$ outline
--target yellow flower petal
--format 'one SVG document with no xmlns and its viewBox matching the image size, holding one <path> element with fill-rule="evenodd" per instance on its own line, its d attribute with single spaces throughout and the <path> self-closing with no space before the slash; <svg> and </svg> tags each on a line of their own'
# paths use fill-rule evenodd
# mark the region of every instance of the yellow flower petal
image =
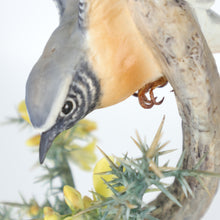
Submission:
<svg viewBox="0 0 220 220">
<path fill-rule="evenodd" d="M 77 136 L 83 138 L 93 131 L 93 130 L 97 129 L 97 126 L 95 122 L 85 119 L 81 119 L 83 120 L 80 120 L 77 124 L 75 128 L 75 131 L 74 131 L 76 135 Z"/>
<path fill-rule="evenodd" d="M 90 197 L 86 196 L 83 197 L 83 201 L 84 209 L 85 209 L 89 208 L 92 204 L 92 199 Z"/>
<path fill-rule="evenodd" d="M 26 141 L 26 145 L 31 147 L 34 146 L 39 146 L 41 137 L 39 133 L 38 135 L 36 135 L 30 138 Z"/>
<path fill-rule="evenodd" d="M 84 220 L 88 218 L 84 218 L 83 215 L 78 215 L 80 216 L 75 216 L 67 217 L 63 220 Z"/>
<path fill-rule="evenodd" d="M 84 129 L 86 132 L 90 132 L 97 129 L 97 125 L 94 121 L 86 120 L 88 119 L 83 119 L 79 121 L 79 125 L 83 125 Z"/>
<path fill-rule="evenodd" d="M 84 220 L 85 218 L 84 219 L 82 215 L 79 216 L 75 216 L 67 217 L 63 220 Z"/>
<path fill-rule="evenodd" d="M 67 217 L 65 218 L 63 219 L 65 220 L 73 220 L 73 217 Z"/>
<path fill-rule="evenodd" d="M 64 198 L 66 203 L 74 213 L 77 210 L 83 209 L 84 205 L 83 207 L 83 202 L 80 192 L 79 192 L 75 189 L 67 185 L 65 185 L 63 189 L 64 194 Z"/>
<path fill-rule="evenodd" d="M 28 213 L 30 216 L 34 216 L 38 215 L 38 214 L 40 210 L 40 208 L 36 202 L 35 204 L 34 204 L 29 208 Z"/>
<path fill-rule="evenodd" d="M 81 168 L 88 171 L 91 170 L 91 165 L 95 163 L 97 159 L 95 152 L 96 140 L 94 140 L 85 147 L 82 147 L 84 148 L 74 145 L 70 147 L 72 148 L 76 148 L 76 150 L 72 151 L 70 155 L 70 159 L 75 163 Z"/>
<path fill-rule="evenodd" d="M 44 220 L 61 220 L 61 218 L 59 214 L 55 212 L 52 208 L 48 207 L 44 207 L 43 211 L 44 213 Z"/>
<path fill-rule="evenodd" d="M 69 216 L 71 217 L 67 217 L 63 219 L 65 220 L 73 220 L 73 217 Z"/>
<path fill-rule="evenodd" d="M 105 197 L 109 197 L 113 195 L 113 193 L 108 187 L 103 180 L 103 179 L 108 182 L 113 180 L 113 179 L 117 177 L 115 175 L 107 174 L 101 174 L 99 173 L 104 173 L 110 171 L 111 171 L 111 169 L 108 161 L 105 157 L 98 161 L 94 169 L 93 174 L 93 184 L 96 192 Z M 124 189 L 123 185 L 119 187 L 115 187 L 115 189 L 119 191 L 123 191 Z M 115 158 L 111 156 L 109 158 L 114 162 L 115 162 Z"/>
<path fill-rule="evenodd" d="M 21 101 L 18 106 L 18 111 L 21 117 L 30 124 L 31 124 L 27 110 L 26 106 L 25 101 Z"/>
</svg>

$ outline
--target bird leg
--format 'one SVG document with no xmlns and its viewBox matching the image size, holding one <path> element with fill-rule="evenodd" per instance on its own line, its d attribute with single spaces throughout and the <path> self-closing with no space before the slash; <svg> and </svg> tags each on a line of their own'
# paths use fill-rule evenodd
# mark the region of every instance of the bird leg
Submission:
<svg viewBox="0 0 220 220">
<path fill-rule="evenodd" d="M 165 86 L 167 83 L 167 79 L 164 77 L 162 77 L 157 80 L 153 82 L 146 84 L 143 88 L 139 89 L 137 93 L 134 94 L 134 96 L 138 97 L 139 102 L 142 107 L 146 109 L 152 108 L 155 105 L 159 105 L 163 102 L 164 98 L 160 101 L 156 102 L 157 97 L 154 96 L 153 90 L 158 87 L 160 88 Z M 146 95 L 149 91 L 150 99 L 150 100 L 148 99 Z"/>
</svg>

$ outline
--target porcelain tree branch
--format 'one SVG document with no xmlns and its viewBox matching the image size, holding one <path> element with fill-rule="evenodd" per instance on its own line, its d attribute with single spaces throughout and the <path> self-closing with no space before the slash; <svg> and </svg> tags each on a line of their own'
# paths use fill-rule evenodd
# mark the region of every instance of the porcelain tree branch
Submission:
<svg viewBox="0 0 220 220">
<path fill-rule="evenodd" d="M 195 20 L 193 16 L 190 8 L 186 2 L 182 0 L 128 0 L 129 6 L 137 26 L 142 33 L 144 37 L 152 46 L 155 56 L 160 60 L 163 67 L 164 74 L 174 89 L 180 115 L 182 119 L 183 137 L 183 150 L 185 150 L 185 155 L 183 169 L 191 169 L 206 153 L 207 156 L 205 161 L 199 169 L 217 172 L 220 172 L 220 81 L 214 58 L 204 38 L 199 25 Z M 151 203 L 157 207 L 154 213 L 155 218 L 164 219 L 193 220 L 201 218 L 209 206 L 216 192 L 218 185 L 218 179 L 209 177 L 204 177 L 204 184 L 209 190 L 210 196 L 204 189 L 195 179 L 189 177 L 188 181 L 192 189 L 195 196 L 186 198 L 177 181 L 170 187 L 170 190 L 182 204 L 181 208 L 176 205 L 161 193 L 156 200 Z"/>
</svg>

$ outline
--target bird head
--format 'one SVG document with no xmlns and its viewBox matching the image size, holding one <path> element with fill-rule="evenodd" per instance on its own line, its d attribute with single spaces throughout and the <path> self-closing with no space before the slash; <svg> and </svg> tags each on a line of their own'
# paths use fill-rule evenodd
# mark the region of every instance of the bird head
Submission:
<svg viewBox="0 0 220 220">
<path fill-rule="evenodd" d="M 73 21 L 67 22 L 58 27 L 52 35 L 48 42 L 42 55 L 31 71 L 26 86 L 26 102 L 27 108 L 32 125 L 42 132 L 40 144 L 40 163 L 43 163 L 47 153 L 55 137 L 63 131 L 72 127 L 75 123 L 97 107 L 98 103 L 99 103 L 100 89 L 99 81 L 93 73 L 86 59 L 86 48 L 82 31 L 79 30 L 77 22 L 72 19 Z"/>
<path fill-rule="evenodd" d="M 126 1 L 89 1 L 89 5 L 86 0 L 65 0 L 67 6 L 63 13 L 60 25 L 51 36 L 40 59 L 33 68 L 27 82 L 26 89 L 26 104 L 30 119 L 34 127 L 42 131 L 40 146 L 40 162 L 43 163 L 47 152 L 56 136 L 63 131 L 71 127 L 79 120 L 95 109 L 109 106 L 120 102 L 128 97 L 148 83 L 156 80 L 161 77 L 161 68 L 150 49 L 144 42 L 138 30 L 135 25 L 127 7 Z"/>
</svg>

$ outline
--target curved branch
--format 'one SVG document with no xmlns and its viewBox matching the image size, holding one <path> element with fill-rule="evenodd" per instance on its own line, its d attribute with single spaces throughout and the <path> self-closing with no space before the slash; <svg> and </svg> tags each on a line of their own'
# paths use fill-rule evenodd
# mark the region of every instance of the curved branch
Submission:
<svg viewBox="0 0 220 220">
<path fill-rule="evenodd" d="M 184 169 L 192 169 L 197 162 L 207 153 L 207 156 L 205 161 L 199 169 L 220 172 L 220 164 L 219 160 L 220 156 L 220 81 L 214 59 L 199 27 L 193 16 L 190 8 L 186 2 L 182 0 L 127 0 L 136 24 L 145 39 L 152 47 L 156 58 L 160 60 L 163 68 L 164 74 L 174 89 L 179 111 L 182 119 L 183 135 L 183 149 L 185 150 Z M 169 200 L 161 193 L 156 200 L 151 203 L 157 207 L 154 216 L 164 220 L 169 219 L 185 219 L 189 220 L 198 219 L 204 214 L 211 202 L 216 192 L 218 185 L 218 180 L 207 176 L 203 181 L 210 193 L 210 196 L 203 187 L 194 178 L 189 178 L 188 181 L 194 193 L 195 197 L 186 198 L 176 180 L 170 188 L 170 190 L 182 204 L 182 208 L 176 206 L 173 202 Z"/>
</svg>

